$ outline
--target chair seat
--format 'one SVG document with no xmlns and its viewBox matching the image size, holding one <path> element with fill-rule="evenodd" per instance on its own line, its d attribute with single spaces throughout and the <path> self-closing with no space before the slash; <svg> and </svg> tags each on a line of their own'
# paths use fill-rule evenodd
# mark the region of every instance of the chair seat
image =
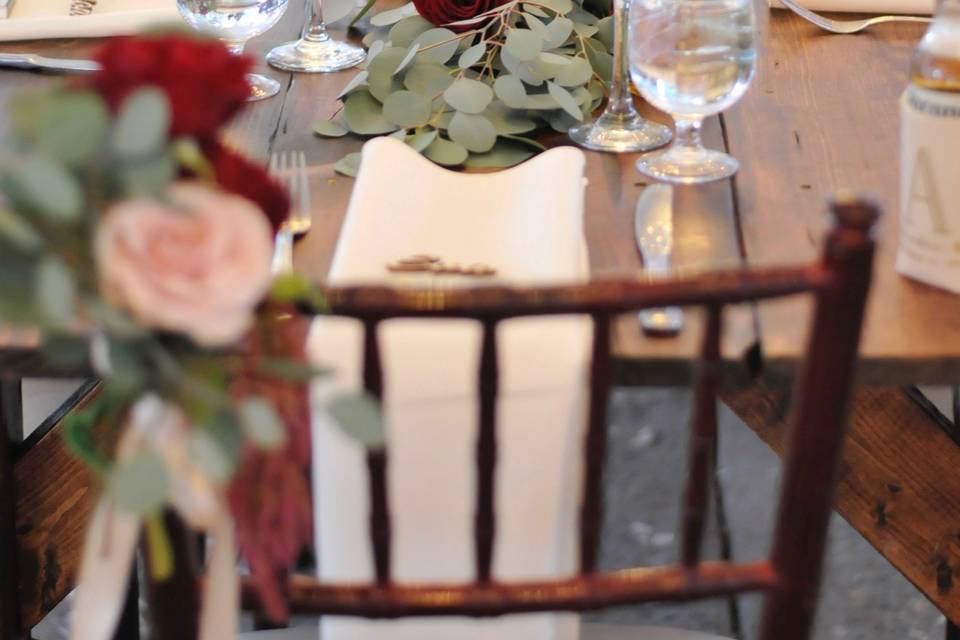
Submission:
<svg viewBox="0 0 960 640">
<path fill-rule="evenodd" d="M 581 628 L 581 640 L 729 640 L 728 638 L 700 632 L 671 628 L 625 625 L 584 623 Z M 312 624 L 308 626 L 302 626 L 285 629 L 243 633 L 239 634 L 238 640 L 318 640 L 318 626 Z"/>
</svg>

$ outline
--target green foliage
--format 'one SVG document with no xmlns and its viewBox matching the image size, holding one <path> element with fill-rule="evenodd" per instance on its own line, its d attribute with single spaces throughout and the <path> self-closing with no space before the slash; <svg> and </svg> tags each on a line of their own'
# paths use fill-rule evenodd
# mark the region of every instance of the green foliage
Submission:
<svg viewBox="0 0 960 640">
<path fill-rule="evenodd" d="M 436 163 L 448 166 L 502 167 L 515 165 L 540 150 L 526 139 L 516 139 L 517 135 L 548 128 L 565 130 L 594 110 L 603 98 L 603 83 L 609 81 L 612 65 L 611 55 L 612 19 L 598 17 L 573 0 L 540 0 L 530 4 L 512 0 L 475 18 L 454 23 L 468 30 L 459 33 L 432 25 L 416 13 L 412 3 L 377 14 L 370 21 L 374 27 L 363 40 L 369 52 L 364 68 L 345 85 L 339 96 L 344 103 L 339 113 L 313 126 L 317 135 L 333 138 L 351 133 L 363 136 L 390 135 L 399 138 Z M 337 172 L 354 177 L 359 169 L 359 154 L 351 153 L 333 166 Z"/>
<path fill-rule="evenodd" d="M 345 434 L 370 449 L 379 449 L 385 447 L 386 437 L 380 405 L 376 398 L 368 394 L 349 394 L 337 396 L 327 406 L 327 410 Z"/>
</svg>

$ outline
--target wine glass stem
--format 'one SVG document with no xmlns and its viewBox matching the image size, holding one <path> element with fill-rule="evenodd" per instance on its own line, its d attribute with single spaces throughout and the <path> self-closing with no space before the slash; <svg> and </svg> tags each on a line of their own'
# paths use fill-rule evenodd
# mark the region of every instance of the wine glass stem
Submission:
<svg viewBox="0 0 960 640">
<path fill-rule="evenodd" d="M 302 32 L 302 39 L 313 42 L 323 42 L 329 40 L 330 37 L 326 29 L 322 14 L 322 0 L 307 0 L 307 20 Z"/>
<path fill-rule="evenodd" d="M 676 133 L 675 142 L 675 147 L 686 150 L 699 150 L 703 148 L 701 133 L 703 119 L 699 117 L 674 116 Z"/>
<path fill-rule="evenodd" d="M 617 116 L 625 119 L 635 117 L 637 114 L 627 80 L 628 59 L 626 54 L 627 42 L 627 13 L 629 6 L 629 0 L 614 0 L 613 6 L 614 22 L 614 48 L 611 83 L 609 100 L 604 112 L 605 116 Z"/>
</svg>

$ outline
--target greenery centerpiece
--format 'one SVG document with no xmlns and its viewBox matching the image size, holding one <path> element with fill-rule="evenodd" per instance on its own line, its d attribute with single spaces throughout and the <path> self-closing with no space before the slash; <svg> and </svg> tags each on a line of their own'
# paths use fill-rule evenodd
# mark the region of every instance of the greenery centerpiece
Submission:
<svg viewBox="0 0 960 640">
<path fill-rule="evenodd" d="M 436 163 L 448 166 L 487 167 L 511 167 L 545 148 L 529 134 L 547 128 L 563 133 L 590 114 L 602 101 L 612 70 L 613 23 L 606 7 L 570 0 L 511 0 L 465 4 L 456 0 L 420 0 L 375 14 L 370 21 L 372 27 L 363 40 L 369 52 L 362 69 L 341 89 L 339 109 L 315 124 L 315 131 L 320 136 L 337 137 L 351 133 L 363 136 L 389 135 L 402 140 Z M 360 153 L 351 153 L 334 165 L 338 173 L 357 175 Z"/>
</svg>

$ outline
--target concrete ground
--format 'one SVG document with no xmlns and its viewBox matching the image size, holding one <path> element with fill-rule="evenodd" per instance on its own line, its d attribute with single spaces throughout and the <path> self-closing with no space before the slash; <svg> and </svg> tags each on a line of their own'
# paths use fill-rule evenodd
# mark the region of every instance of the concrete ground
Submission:
<svg viewBox="0 0 960 640">
<path fill-rule="evenodd" d="M 690 393 L 682 390 L 650 390 L 620 389 L 613 393 L 610 427 L 610 465 L 607 471 L 607 514 L 600 563 L 606 568 L 662 564 L 676 557 L 675 535 L 685 459 L 685 449 Z M 922 596 L 843 520 L 835 516 L 831 527 L 825 579 L 814 639 L 819 640 L 939 640 L 944 637 L 944 619 Z M 735 559 L 755 559 L 766 552 L 779 476 L 779 459 L 744 425 L 726 409 L 721 410 L 719 468 Z M 695 604 L 627 607 L 590 615 L 592 619 L 608 622 L 671 626 L 730 636 L 736 635 L 730 602 L 714 600 Z M 734 609 L 742 620 L 740 638 L 754 640 L 759 600 L 753 595 L 736 600 Z M 37 640 L 59 640 L 66 637 L 62 607 L 33 634 Z M 719 545 L 715 526 L 708 532 L 706 555 L 716 557 Z"/>
<path fill-rule="evenodd" d="M 676 558 L 674 532 L 678 519 L 681 489 L 676 480 L 683 477 L 690 394 L 684 390 L 644 390 L 624 389 L 615 391 L 611 406 L 610 443 L 611 458 L 608 470 L 606 532 L 601 552 L 601 563 L 608 568 L 660 563 Z M 944 619 L 934 607 L 842 519 L 835 515 L 831 525 L 825 577 L 814 638 L 820 640 L 941 640 L 944 636 Z M 720 415 L 719 471 L 732 538 L 734 559 L 756 559 L 767 551 L 779 475 L 779 460 L 741 421 L 724 407 Z M 608 621 L 660 624 L 733 636 L 729 604 L 723 600 L 683 605 L 647 605 L 610 611 L 592 617 Z M 759 599 L 749 595 L 736 602 L 742 621 L 742 639 L 754 639 Z M 718 536 L 715 529 L 709 535 L 707 555 L 718 553 Z"/>
</svg>

